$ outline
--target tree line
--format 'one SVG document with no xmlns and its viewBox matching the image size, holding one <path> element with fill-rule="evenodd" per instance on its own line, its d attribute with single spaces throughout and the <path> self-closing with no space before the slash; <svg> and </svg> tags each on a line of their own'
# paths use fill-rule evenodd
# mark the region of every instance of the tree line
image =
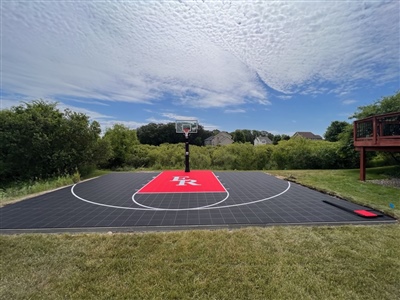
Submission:
<svg viewBox="0 0 400 300">
<path fill-rule="evenodd" d="M 137 136 L 140 143 L 144 144 L 157 146 L 166 143 L 173 144 L 185 142 L 184 134 L 176 134 L 175 123 L 171 122 L 166 124 L 162 123 L 151 123 L 142 126 L 137 129 Z M 280 135 L 274 135 L 266 131 L 245 129 L 238 129 L 233 132 L 229 132 L 234 142 L 241 143 L 251 143 L 253 144 L 256 137 L 266 136 L 276 145 L 279 141 L 291 139 L 289 136 L 284 134 Z M 204 142 L 207 138 L 217 134 L 221 131 L 217 130 L 212 130 L 214 131 L 206 130 L 200 123 L 196 133 L 191 134 L 191 140 L 190 142 L 192 145 L 203 146 Z"/>
<path fill-rule="evenodd" d="M 68 110 L 60 111 L 55 103 L 49 103 L 38 100 L 0 111 L 0 181 L 2 186 L 11 182 L 35 180 L 67 175 L 77 172 L 83 175 L 96 168 L 146 168 L 163 169 L 183 167 L 183 135 L 175 133 L 175 123 L 159 124 L 151 123 L 134 130 L 128 128 L 121 124 L 116 124 L 102 135 L 99 122 L 91 120 L 84 114 Z M 352 125 L 346 122 L 333 121 L 326 131 L 324 141 L 314 141 L 302 139 L 289 139 L 288 135 L 274 136 L 267 132 L 252 130 L 237 130 L 231 133 L 236 143 L 220 147 L 202 146 L 205 139 L 219 131 L 207 131 L 200 125 L 197 134 L 191 135 L 191 163 L 193 168 L 232 169 L 242 170 L 249 169 L 320 168 L 351 168 L 358 167 L 359 157 L 353 146 Z M 370 105 L 359 107 L 352 117 L 357 119 L 380 113 L 400 111 L 400 92 L 392 96 L 382 98 Z M 252 145 L 254 138 L 260 135 L 266 135 L 273 139 L 275 145 L 257 146 Z M 399 158 L 399 153 L 385 159 Z M 376 153 L 368 153 L 370 158 L 376 157 Z"/>
</svg>

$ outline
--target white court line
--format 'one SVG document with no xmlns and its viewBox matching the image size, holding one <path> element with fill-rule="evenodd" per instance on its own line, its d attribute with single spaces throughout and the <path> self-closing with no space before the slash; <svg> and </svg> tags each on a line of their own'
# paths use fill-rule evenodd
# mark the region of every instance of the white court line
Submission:
<svg viewBox="0 0 400 300">
<path fill-rule="evenodd" d="M 132 201 L 139 206 L 146 208 L 150 210 L 154 210 L 171 211 L 181 211 L 194 210 L 198 210 L 208 208 L 219 204 L 222 203 L 228 199 L 230 195 L 226 188 L 224 186 L 219 179 L 214 173 L 215 172 L 211 172 L 214 176 L 216 179 L 224 189 L 227 195 L 225 198 L 220 201 L 209 205 L 197 207 L 181 209 L 177 208 L 178 209 L 160 208 L 149 206 L 148 206 L 138 203 L 135 199 L 135 195 L 139 193 L 141 191 L 140 190 L 136 192 L 132 195 Z M 152 179 L 155 180 L 155 179 L 156 178 Z M 149 182 L 150 183 L 152 180 Z"/>
<path fill-rule="evenodd" d="M 83 198 L 75 194 L 74 189 L 77 184 L 74 184 L 71 189 L 71 193 L 78 199 L 88 203 L 105 207 L 123 209 L 127 209 L 138 210 L 147 211 L 150 209 L 139 208 L 127 207 L 110 205 L 96 202 L 91 201 Z"/>
<path fill-rule="evenodd" d="M 170 209 L 171 211 L 182 210 L 200 210 L 213 209 L 228 208 L 241 206 L 248 205 L 265 201 L 278 197 L 282 195 L 288 191 L 290 189 L 291 185 L 289 181 L 287 181 L 288 185 L 288 187 L 282 192 L 273 196 L 249 202 L 242 203 L 222 206 L 207 206 L 199 208 L 181 209 Z M 96 205 L 105 207 L 123 209 L 131 210 L 150 211 L 164 211 L 168 209 L 151 209 L 139 207 L 128 207 L 109 205 L 91 201 L 83 198 L 75 194 L 74 189 L 77 184 L 74 184 L 71 189 L 71 193 L 78 199 L 85 202 Z"/>
</svg>

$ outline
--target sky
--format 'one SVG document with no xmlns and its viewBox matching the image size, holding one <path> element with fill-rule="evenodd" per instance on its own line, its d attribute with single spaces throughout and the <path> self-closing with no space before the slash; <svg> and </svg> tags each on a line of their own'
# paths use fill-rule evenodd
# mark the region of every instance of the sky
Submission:
<svg viewBox="0 0 400 300">
<path fill-rule="evenodd" d="M 151 122 L 168 123 L 180 119 L 195 119 L 208 130 L 216 129 L 231 132 L 237 129 L 265 130 L 274 134 L 293 134 L 298 131 L 310 131 L 321 136 L 334 120 L 352 122 L 347 118 L 360 107 L 400 91 L 400 1 L 216 1 L 154 0 L 138 1 L 22 1 L 2 0 L 1 8 L 1 110 L 27 102 L 39 99 L 58 103 L 60 110 L 67 108 L 84 113 L 101 124 L 103 131 L 119 123 L 134 129 Z"/>
</svg>

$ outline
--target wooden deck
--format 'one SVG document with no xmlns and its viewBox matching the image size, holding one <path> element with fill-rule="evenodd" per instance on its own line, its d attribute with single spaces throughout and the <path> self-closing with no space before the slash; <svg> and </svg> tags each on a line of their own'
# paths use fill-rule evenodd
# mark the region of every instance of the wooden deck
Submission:
<svg viewBox="0 0 400 300">
<path fill-rule="evenodd" d="M 377 115 L 367 118 L 355 121 L 354 124 L 354 146 L 358 152 L 360 150 L 360 180 L 365 181 L 365 151 L 377 151 L 400 152 L 400 112 L 395 112 L 389 114 Z"/>
<path fill-rule="evenodd" d="M 355 149 L 360 152 L 360 180 L 365 181 L 365 151 L 377 151 L 400 152 L 400 112 L 396 112 L 392 113 L 372 116 L 364 119 L 358 120 L 354 122 L 353 136 Z"/>
</svg>

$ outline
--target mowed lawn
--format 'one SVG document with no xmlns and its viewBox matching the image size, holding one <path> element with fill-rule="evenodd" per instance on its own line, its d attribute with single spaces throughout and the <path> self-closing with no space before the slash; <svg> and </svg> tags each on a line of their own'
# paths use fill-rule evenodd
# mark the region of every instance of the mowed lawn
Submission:
<svg viewBox="0 0 400 300">
<path fill-rule="evenodd" d="M 368 180 L 387 179 L 394 175 L 400 178 L 400 166 L 384 167 L 367 169 L 366 182 L 359 181 L 359 169 L 345 170 L 290 170 L 268 171 L 269 174 L 279 176 L 306 186 L 364 205 L 380 210 L 399 219 L 400 217 L 400 188 L 390 187 L 368 182 Z M 391 208 L 391 203 L 395 207 Z"/>
<path fill-rule="evenodd" d="M 151 233 L 89 234 L 29 234 L 0 236 L 0 264 L 1 268 L 0 299 L 400 299 L 400 225 L 357 226 L 281 226 L 262 228 L 258 227 L 233 230 L 207 230 Z M 285 171 L 275 172 L 311 186 L 344 196 L 360 202 L 366 201 L 372 206 L 390 210 L 393 215 L 399 216 L 400 190 L 359 182 L 353 170 L 333 171 Z M 394 210 L 388 207 L 388 201 L 397 204 Z M 379 177 L 379 172 L 372 176 Z"/>
</svg>

